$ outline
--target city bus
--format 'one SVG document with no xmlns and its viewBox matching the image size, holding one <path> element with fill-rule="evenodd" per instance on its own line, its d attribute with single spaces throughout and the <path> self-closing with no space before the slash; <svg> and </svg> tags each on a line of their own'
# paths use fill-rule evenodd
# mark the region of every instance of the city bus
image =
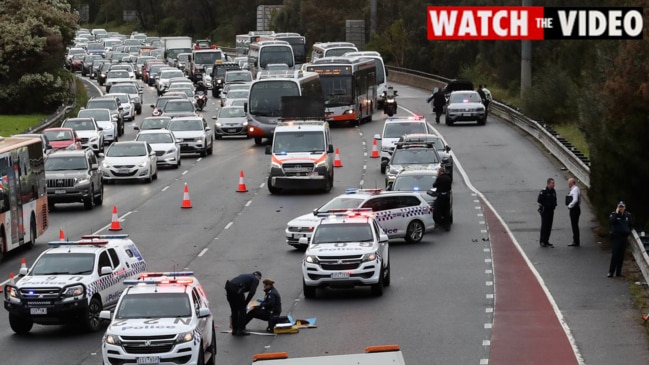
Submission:
<svg viewBox="0 0 649 365">
<path fill-rule="evenodd" d="M 289 70 L 293 69 L 295 65 L 293 50 L 289 43 L 285 41 L 261 41 L 249 45 L 248 57 L 248 66 L 254 80 L 257 76 L 257 73 L 262 70 L 265 70 L 269 64 L 286 64 Z"/>
<path fill-rule="evenodd" d="M 274 31 L 249 31 L 249 34 L 244 34 L 236 35 L 235 39 L 236 55 L 239 56 L 247 56 L 249 48 L 249 45 L 258 42 L 262 36 L 269 36 L 274 34 Z"/>
<path fill-rule="evenodd" d="M 377 105 L 376 64 L 375 60 L 357 57 L 324 57 L 307 66 L 306 71 L 319 73 L 321 86 L 325 102 L 326 119 L 331 123 L 354 123 L 358 125 L 365 120 L 370 122 Z"/>
<path fill-rule="evenodd" d="M 38 237 L 44 233 L 48 225 L 47 184 L 45 175 L 43 146 L 41 139 L 17 137 L 0 137 L 0 259 L 4 254 L 24 245 L 33 245 Z"/>
<path fill-rule="evenodd" d="M 388 71 L 379 52 L 373 51 L 361 51 L 357 52 L 350 52 L 343 55 L 349 57 L 359 57 L 373 59 L 376 63 L 376 73 L 377 95 L 380 96 L 383 92 L 387 90 L 387 81 Z M 383 99 L 379 97 L 377 101 L 378 105 L 378 108 L 382 108 Z"/>
<path fill-rule="evenodd" d="M 303 36 L 298 33 L 277 33 L 270 35 L 262 36 L 260 40 L 279 40 L 288 42 L 291 46 L 293 50 L 294 56 L 294 60 L 296 65 L 300 65 L 306 63 L 306 41 L 305 36 Z"/>
<path fill-rule="evenodd" d="M 312 47 L 311 60 L 312 64 L 316 60 L 320 58 L 327 57 L 342 56 L 346 53 L 351 52 L 358 52 L 357 47 L 353 43 L 349 42 L 329 42 L 325 43 L 319 42 L 315 42 Z"/>
<path fill-rule="evenodd" d="M 281 115 L 281 102 L 283 96 L 308 96 L 314 98 L 323 98 L 318 73 L 297 71 L 287 71 L 282 74 L 277 72 L 261 71 L 258 79 L 253 81 L 250 87 L 248 102 L 244 104 L 244 109 L 247 113 L 248 119 L 248 137 L 254 138 L 255 144 L 260 145 L 263 138 L 272 139 L 274 130 Z"/>
</svg>

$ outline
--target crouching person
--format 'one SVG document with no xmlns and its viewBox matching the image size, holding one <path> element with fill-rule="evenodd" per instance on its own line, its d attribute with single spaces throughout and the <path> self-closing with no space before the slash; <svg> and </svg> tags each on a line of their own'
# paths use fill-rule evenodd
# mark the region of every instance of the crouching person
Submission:
<svg viewBox="0 0 649 365">
<path fill-rule="evenodd" d="M 274 286 L 274 281 L 270 279 L 266 279 L 262 281 L 265 294 L 263 301 L 260 304 L 249 311 L 246 315 L 246 325 L 254 318 L 266 321 L 268 321 L 266 331 L 272 333 L 277 322 L 278 318 L 281 313 L 281 298 L 277 290 Z"/>
</svg>

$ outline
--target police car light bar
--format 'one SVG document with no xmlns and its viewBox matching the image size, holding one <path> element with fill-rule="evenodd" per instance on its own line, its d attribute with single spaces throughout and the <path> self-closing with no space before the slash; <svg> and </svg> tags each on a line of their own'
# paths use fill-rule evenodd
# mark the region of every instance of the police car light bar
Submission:
<svg viewBox="0 0 649 365">
<path fill-rule="evenodd" d="M 152 279 L 148 280 L 125 280 L 123 285 L 151 285 L 172 284 L 181 284 L 185 285 L 193 283 L 193 278 L 171 279 L 166 279 L 161 280 L 156 280 Z"/>
<path fill-rule="evenodd" d="M 164 277 L 171 277 L 190 276 L 194 276 L 194 272 L 192 271 L 184 271 L 180 272 L 147 272 L 140 274 L 140 278 L 145 279 L 143 278 Z"/>
<path fill-rule="evenodd" d="M 86 241 L 83 240 L 79 241 L 52 241 L 48 242 L 48 246 L 69 246 L 90 245 L 103 245 L 108 243 L 108 241 L 104 240 L 89 241 L 85 240 Z"/>
<path fill-rule="evenodd" d="M 383 191 L 384 190 L 379 188 L 371 189 L 361 189 L 353 188 L 349 188 L 345 190 L 346 194 L 349 194 L 364 193 L 377 194 Z"/>
<path fill-rule="evenodd" d="M 129 237 L 129 235 L 127 234 L 110 234 L 106 235 L 82 235 L 81 238 L 84 239 L 124 239 Z"/>
</svg>

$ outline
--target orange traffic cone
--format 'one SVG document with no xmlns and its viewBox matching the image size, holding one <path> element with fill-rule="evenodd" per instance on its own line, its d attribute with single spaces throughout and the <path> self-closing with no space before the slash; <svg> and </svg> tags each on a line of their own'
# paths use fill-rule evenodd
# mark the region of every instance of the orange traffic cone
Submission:
<svg viewBox="0 0 649 365">
<path fill-rule="evenodd" d="M 243 170 L 240 170 L 240 174 L 238 187 L 237 192 L 246 192 L 248 191 L 246 186 L 244 182 L 244 174 Z"/>
<path fill-rule="evenodd" d="M 184 192 L 183 199 L 182 203 L 181 208 L 185 209 L 190 208 L 192 208 L 192 204 L 189 196 L 189 192 L 187 183 L 185 183 L 184 186 Z"/>
<path fill-rule="evenodd" d="M 11 271 L 10 276 L 9 285 L 15 285 L 14 273 L 12 272 Z"/>
<path fill-rule="evenodd" d="M 379 152 L 377 146 L 377 142 L 375 138 L 373 141 L 373 146 L 370 158 L 378 158 L 380 157 Z"/>
<path fill-rule="evenodd" d="M 21 259 L 21 264 L 20 268 L 22 271 L 23 267 L 25 269 L 27 269 L 26 263 L 26 259 L 24 258 Z"/>
<path fill-rule="evenodd" d="M 343 166 L 340 158 L 339 152 L 339 148 L 336 148 L 335 155 L 334 163 L 334 167 L 341 167 Z"/>
<path fill-rule="evenodd" d="M 112 214 L 111 224 L 109 230 L 112 231 L 118 231 L 122 230 L 118 217 L 117 209 L 115 205 L 114 205 L 113 209 Z"/>
<path fill-rule="evenodd" d="M 61 228 L 60 227 L 59 234 L 59 240 L 61 241 L 65 241 L 65 234 L 63 229 Z"/>
</svg>

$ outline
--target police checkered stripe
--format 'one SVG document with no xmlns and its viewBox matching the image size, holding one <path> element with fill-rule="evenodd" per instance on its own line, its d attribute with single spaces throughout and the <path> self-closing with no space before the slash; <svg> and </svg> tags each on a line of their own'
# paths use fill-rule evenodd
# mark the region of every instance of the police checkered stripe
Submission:
<svg viewBox="0 0 649 365">
<path fill-rule="evenodd" d="M 430 214 L 430 207 L 426 205 L 413 206 L 415 207 L 402 208 L 395 210 L 389 210 L 376 212 L 375 217 L 378 222 L 387 221 L 401 217 L 411 217 Z"/>
<path fill-rule="evenodd" d="M 89 284 L 87 290 L 89 299 L 94 293 L 101 292 L 112 286 L 117 285 L 121 285 L 122 281 L 127 278 L 138 274 L 146 270 L 146 262 L 142 260 L 131 265 L 130 269 L 123 272 L 114 273 L 110 275 L 107 275 Z"/>
</svg>

